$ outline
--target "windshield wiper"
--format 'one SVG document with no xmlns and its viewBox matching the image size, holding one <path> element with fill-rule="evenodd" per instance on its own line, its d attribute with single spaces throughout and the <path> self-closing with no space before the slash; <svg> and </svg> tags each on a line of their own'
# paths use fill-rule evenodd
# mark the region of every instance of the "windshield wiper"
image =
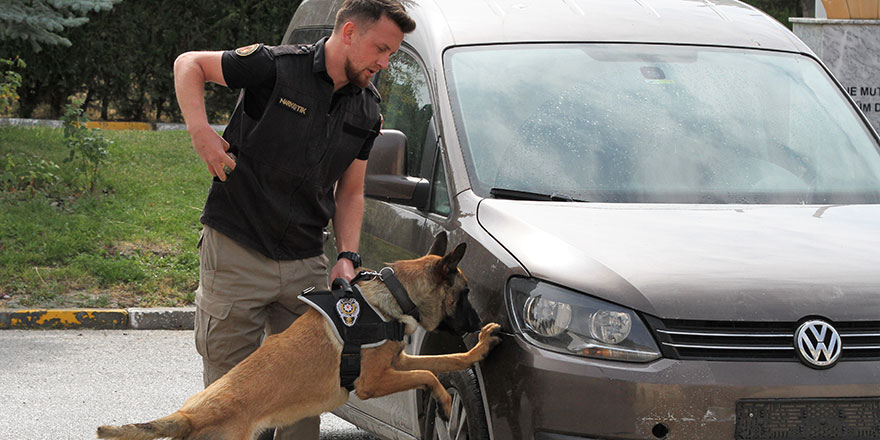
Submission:
<svg viewBox="0 0 880 440">
<path fill-rule="evenodd" d="M 575 199 L 566 194 L 556 193 L 545 194 L 504 188 L 491 188 L 490 193 L 493 197 L 501 199 L 538 201 L 555 201 L 578 202 L 586 202 L 586 200 Z"/>
</svg>

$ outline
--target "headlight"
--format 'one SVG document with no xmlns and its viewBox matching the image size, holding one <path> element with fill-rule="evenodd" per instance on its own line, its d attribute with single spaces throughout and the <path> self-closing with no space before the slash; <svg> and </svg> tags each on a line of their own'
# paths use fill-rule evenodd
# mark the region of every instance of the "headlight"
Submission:
<svg viewBox="0 0 880 440">
<path fill-rule="evenodd" d="M 534 279 L 512 278 L 508 284 L 509 303 L 517 329 L 527 340 L 540 347 L 557 352 L 595 358 L 634 362 L 648 362 L 660 357 L 659 351 L 649 331 L 634 311 L 567 289 Z"/>
</svg>

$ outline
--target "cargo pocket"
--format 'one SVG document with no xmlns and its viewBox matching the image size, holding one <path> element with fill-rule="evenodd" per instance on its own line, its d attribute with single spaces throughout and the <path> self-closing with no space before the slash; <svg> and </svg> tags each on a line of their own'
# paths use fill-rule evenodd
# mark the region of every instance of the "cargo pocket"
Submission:
<svg viewBox="0 0 880 440">
<path fill-rule="evenodd" d="M 222 361 L 227 356 L 226 339 L 217 334 L 222 322 L 227 319 L 233 304 L 214 298 L 206 298 L 205 292 L 200 289 L 196 295 L 195 334 L 196 351 L 205 359 L 212 362 Z"/>
</svg>

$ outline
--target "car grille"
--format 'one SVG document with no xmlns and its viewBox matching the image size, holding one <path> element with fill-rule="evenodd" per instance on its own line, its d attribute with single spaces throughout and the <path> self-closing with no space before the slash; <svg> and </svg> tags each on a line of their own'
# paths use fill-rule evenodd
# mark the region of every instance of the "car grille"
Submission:
<svg viewBox="0 0 880 440">
<path fill-rule="evenodd" d="M 798 361 L 794 341 L 794 334 L 800 324 L 796 322 L 751 322 L 729 321 L 662 320 L 653 317 L 646 319 L 652 327 L 665 357 L 677 359 L 700 360 L 786 361 Z M 842 350 L 840 361 L 875 360 L 880 359 L 880 320 L 869 322 L 837 322 L 831 323 L 840 335 Z"/>
</svg>

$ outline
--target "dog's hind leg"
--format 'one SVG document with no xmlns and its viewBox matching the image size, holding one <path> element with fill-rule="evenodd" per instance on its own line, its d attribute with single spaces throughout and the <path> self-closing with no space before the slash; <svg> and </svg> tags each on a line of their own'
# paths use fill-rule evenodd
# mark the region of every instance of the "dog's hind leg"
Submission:
<svg viewBox="0 0 880 440">
<path fill-rule="evenodd" d="M 183 440 L 250 440 L 254 437 L 254 433 L 249 430 L 236 427 L 222 426 L 213 426 L 209 427 L 206 427 L 192 434 Z"/>
</svg>

